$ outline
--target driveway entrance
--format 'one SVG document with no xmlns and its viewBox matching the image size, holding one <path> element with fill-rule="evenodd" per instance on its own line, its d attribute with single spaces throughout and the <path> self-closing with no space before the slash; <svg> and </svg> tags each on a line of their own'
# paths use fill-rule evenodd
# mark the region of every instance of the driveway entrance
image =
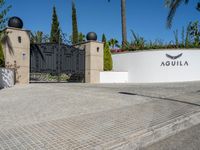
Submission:
<svg viewBox="0 0 200 150">
<path fill-rule="evenodd" d="M 31 48 L 30 49 L 31 53 L 30 72 L 31 70 L 30 77 L 30 81 L 33 82 L 84 82 L 85 72 L 85 50 L 76 48 L 75 47 L 64 44 L 58 44 L 44 43 L 42 44 L 31 44 Z"/>
</svg>

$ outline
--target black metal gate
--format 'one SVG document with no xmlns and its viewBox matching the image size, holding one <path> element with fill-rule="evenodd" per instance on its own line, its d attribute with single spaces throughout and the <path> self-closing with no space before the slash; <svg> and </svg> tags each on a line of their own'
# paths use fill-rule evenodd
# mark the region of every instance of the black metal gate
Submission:
<svg viewBox="0 0 200 150">
<path fill-rule="evenodd" d="M 33 82 L 84 82 L 85 72 L 85 50 L 76 48 L 68 45 L 62 44 L 57 44 L 46 43 L 42 44 L 31 44 L 30 48 L 31 52 L 30 73 L 30 81 Z"/>
</svg>

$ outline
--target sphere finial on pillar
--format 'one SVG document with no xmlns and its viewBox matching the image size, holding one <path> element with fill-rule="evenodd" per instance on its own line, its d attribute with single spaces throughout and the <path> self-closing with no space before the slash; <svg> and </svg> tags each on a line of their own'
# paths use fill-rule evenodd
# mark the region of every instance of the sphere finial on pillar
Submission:
<svg viewBox="0 0 200 150">
<path fill-rule="evenodd" d="M 96 41 L 97 39 L 97 34 L 94 32 L 89 32 L 86 37 L 87 41 Z"/>
<path fill-rule="evenodd" d="M 10 27 L 22 29 L 23 27 L 23 22 L 19 17 L 13 16 L 15 17 L 11 17 L 8 22 L 8 27 Z"/>
</svg>

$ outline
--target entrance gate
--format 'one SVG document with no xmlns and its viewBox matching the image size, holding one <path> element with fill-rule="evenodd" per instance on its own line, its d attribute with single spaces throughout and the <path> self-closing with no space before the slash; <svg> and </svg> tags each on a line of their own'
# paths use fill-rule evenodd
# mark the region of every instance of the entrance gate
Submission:
<svg viewBox="0 0 200 150">
<path fill-rule="evenodd" d="M 30 82 L 84 82 L 85 74 L 85 50 L 76 48 L 75 47 L 63 44 L 57 44 L 45 43 L 43 44 L 31 44 L 30 48 L 31 52 L 30 67 Z"/>
</svg>

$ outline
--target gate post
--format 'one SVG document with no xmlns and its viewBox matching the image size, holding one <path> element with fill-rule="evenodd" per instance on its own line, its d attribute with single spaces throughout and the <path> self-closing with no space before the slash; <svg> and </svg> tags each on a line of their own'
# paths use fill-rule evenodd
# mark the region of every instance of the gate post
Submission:
<svg viewBox="0 0 200 150">
<path fill-rule="evenodd" d="M 15 72 L 15 80 L 16 84 L 29 84 L 30 64 L 30 40 L 29 31 L 27 30 L 22 29 L 23 23 L 20 18 L 16 17 L 12 17 L 9 21 L 9 27 L 5 28 L 4 30 L 6 34 L 5 33 L 5 37 L 2 43 L 3 51 L 4 52 L 5 64 L 6 68 L 9 68 L 14 70 Z"/>
<path fill-rule="evenodd" d="M 89 34 L 88 32 L 87 39 L 88 41 L 77 45 L 74 47 L 85 49 L 85 82 L 88 83 L 100 83 L 100 72 L 104 71 L 103 70 L 103 69 L 104 45 L 103 43 L 95 41 L 97 40 L 97 35 L 95 33 L 91 32 Z"/>
</svg>

